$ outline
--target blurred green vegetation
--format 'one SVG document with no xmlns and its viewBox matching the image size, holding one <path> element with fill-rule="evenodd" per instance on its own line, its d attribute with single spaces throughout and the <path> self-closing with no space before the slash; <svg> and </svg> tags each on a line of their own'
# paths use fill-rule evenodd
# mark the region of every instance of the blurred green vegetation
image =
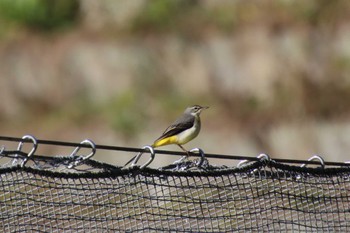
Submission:
<svg viewBox="0 0 350 233">
<path fill-rule="evenodd" d="M 104 114 L 106 118 L 110 123 L 112 128 L 117 132 L 118 132 L 126 138 L 124 139 L 130 139 L 134 137 L 142 130 L 146 120 L 145 109 L 146 106 L 142 106 L 142 101 L 138 101 L 138 93 L 131 91 L 127 91 L 109 101 L 103 106 L 101 106 L 101 110 Z"/>
<path fill-rule="evenodd" d="M 162 0 L 153 0 L 146 3 L 144 8 L 131 24 L 132 32 L 178 32 L 184 35 L 202 33 L 209 29 L 214 29 L 224 31 L 233 31 L 237 26 L 241 26 L 246 24 L 259 22 L 262 23 L 287 24 L 285 25 L 301 23 L 312 26 L 327 24 L 331 24 L 335 21 L 347 16 L 350 6 L 350 2 L 342 0 L 326 1 L 328 0 L 294 1 L 285 1 L 283 0 L 271 2 L 255 1 L 241 1 L 227 2 L 206 7 L 199 1 L 173 0 L 164 1 Z"/>
<path fill-rule="evenodd" d="M 10 23 L 16 23 L 28 27 L 36 29 L 45 30 L 50 30 L 64 27 L 70 25 L 75 22 L 78 17 L 79 11 L 79 0 L 0 0 L 0 18 Z"/>
<path fill-rule="evenodd" d="M 171 30 L 178 29 L 180 25 L 184 22 L 184 16 L 187 17 L 187 13 L 193 9 L 197 4 L 198 1 L 176 0 L 170 0 L 166 1 L 162 0 L 154 0 L 147 3 L 143 11 L 136 17 L 132 27 L 135 30 Z"/>
<path fill-rule="evenodd" d="M 228 2 L 217 4 L 213 4 L 209 7 L 197 0 L 192 1 L 184 0 L 152 0 L 145 3 L 142 10 L 129 22 L 129 28 L 131 28 L 131 33 L 140 32 L 177 32 L 181 33 L 185 36 L 190 34 L 194 35 L 202 33 L 209 29 L 225 31 L 233 31 L 236 27 L 251 23 L 259 22 L 268 24 L 272 22 L 280 24 L 302 23 L 314 26 L 320 24 L 331 24 L 335 21 L 347 16 L 350 8 L 350 2 L 342 0 L 337 0 L 331 1 L 323 0 L 319 1 L 315 0 L 299 2 L 281 0 L 272 2 L 250 1 L 242 1 Z M 81 14 L 79 0 L 0 0 L 0 23 L 13 23 L 40 30 L 52 30 L 73 25 L 79 18 Z M 117 26 L 109 24 L 108 31 L 114 30 L 118 30 Z M 269 13 L 274 11 L 274 15 Z"/>
</svg>

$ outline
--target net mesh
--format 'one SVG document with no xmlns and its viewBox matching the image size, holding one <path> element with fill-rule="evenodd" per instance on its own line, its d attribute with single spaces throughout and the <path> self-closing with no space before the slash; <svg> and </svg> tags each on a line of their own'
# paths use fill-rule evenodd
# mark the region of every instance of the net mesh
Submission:
<svg viewBox="0 0 350 233">
<path fill-rule="evenodd" d="M 40 232 L 60 232 L 64 231 L 75 232 L 155 232 L 247 232 L 350 232 L 350 168 L 301 168 L 271 161 L 267 163 L 261 161 L 249 163 L 241 168 L 212 167 L 208 165 L 204 168 L 179 169 L 171 168 L 156 169 L 135 167 L 126 169 L 100 163 L 92 160 L 86 161 L 80 166 L 86 166 L 84 171 L 67 167 L 71 158 L 53 158 L 44 162 L 30 162 L 24 167 L 8 163 L 0 168 L 0 228 L 7 232 L 33 231 Z"/>
</svg>

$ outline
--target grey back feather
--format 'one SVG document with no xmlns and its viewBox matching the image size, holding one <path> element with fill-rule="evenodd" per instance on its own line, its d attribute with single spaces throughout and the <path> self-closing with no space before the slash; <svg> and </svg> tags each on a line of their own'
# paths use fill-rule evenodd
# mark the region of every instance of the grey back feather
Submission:
<svg viewBox="0 0 350 233">
<path fill-rule="evenodd" d="M 191 128 L 194 124 L 195 118 L 194 116 L 190 114 L 185 112 L 184 114 L 177 119 L 174 123 L 170 125 L 156 141 L 179 134 L 180 133 L 187 129 Z"/>
</svg>

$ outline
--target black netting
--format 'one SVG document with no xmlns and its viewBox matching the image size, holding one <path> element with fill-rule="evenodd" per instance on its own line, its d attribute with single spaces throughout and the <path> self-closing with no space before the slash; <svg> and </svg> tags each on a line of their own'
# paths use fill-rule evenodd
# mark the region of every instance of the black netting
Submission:
<svg viewBox="0 0 350 233">
<path fill-rule="evenodd" d="M 271 161 L 267 163 L 261 161 L 250 163 L 242 168 L 231 168 L 219 167 L 193 168 L 182 171 L 172 168 L 155 169 L 134 167 L 125 169 L 92 161 L 86 161 L 81 166 L 96 168 L 92 170 L 79 171 L 75 168 L 60 170 L 53 169 L 70 164 L 69 158 L 56 158 L 44 163 L 29 163 L 23 167 L 9 163 L 0 169 L 1 178 L 0 189 L 0 228 L 5 232 L 33 231 L 44 232 L 136 232 L 153 231 L 164 232 L 295 232 L 350 232 L 350 168 L 301 168 Z M 57 164 L 49 169 L 50 164 Z M 60 162 L 63 166 L 56 166 Z"/>
</svg>

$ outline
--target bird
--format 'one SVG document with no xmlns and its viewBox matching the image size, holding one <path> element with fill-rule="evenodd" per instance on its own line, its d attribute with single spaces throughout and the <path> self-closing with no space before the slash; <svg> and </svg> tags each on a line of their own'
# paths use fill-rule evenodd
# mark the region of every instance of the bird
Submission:
<svg viewBox="0 0 350 233">
<path fill-rule="evenodd" d="M 173 144 L 178 145 L 183 151 L 187 153 L 187 156 L 189 156 L 189 152 L 182 146 L 192 140 L 197 137 L 199 133 L 201 128 L 201 124 L 200 115 L 203 110 L 210 107 L 203 107 L 199 105 L 192 105 L 194 106 L 187 107 L 183 114 L 178 118 L 168 127 L 166 129 L 160 137 L 156 139 L 152 145 L 153 148 Z"/>
</svg>

